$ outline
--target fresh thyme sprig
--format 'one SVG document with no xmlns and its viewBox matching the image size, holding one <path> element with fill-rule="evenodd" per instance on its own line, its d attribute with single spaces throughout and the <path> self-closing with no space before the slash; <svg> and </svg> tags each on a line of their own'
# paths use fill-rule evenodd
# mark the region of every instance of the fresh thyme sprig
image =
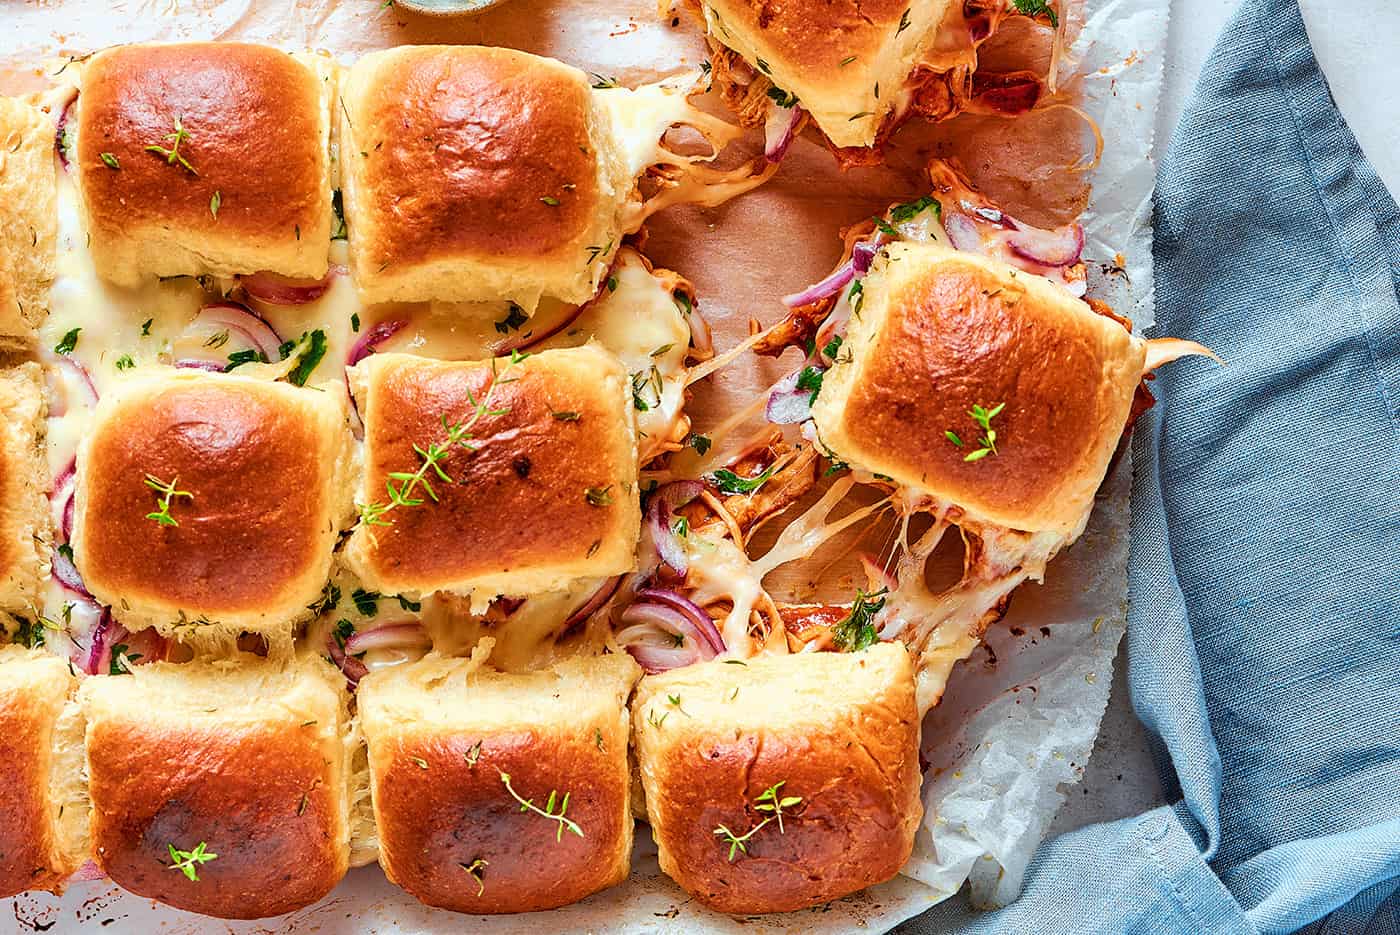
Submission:
<svg viewBox="0 0 1400 935">
<path fill-rule="evenodd" d="M 145 518 L 152 520 L 163 526 L 179 527 L 179 522 L 170 515 L 170 508 L 175 497 L 184 497 L 193 500 L 193 493 L 177 489 L 179 480 L 177 476 L 168 483 L 163 481 L 151 474 L 147 474 L 144 479 L 144 484 L 159 494 L 159 510 L 146 514 Z"/>
<path fill-rule="evenodd" d="M 989 410 L 975 403 L 968 414 L 983 431 L 979 442 L 981 446 L 964 457 L 964 461 L 970 462 L 979 460 L 989 455 L 998 455 L 996 444 L 997 434 L 995 429 L 991 429 L 991 420 L 1001 413 L 1004 408 L 1004 401 Z M 944 433 L 957 447 L 962 447 L 963 443 L 952 431 Z"/>
<path fill-rule="evenodd" d="M 468 388 L 467 395 L 473 411 L 463 420 L 454 424 L 449 423 L 445 413 L 440 418 L 445 434 L 445 440 L 422 446 L 414 443 L 413 448 L 422 462 L 415 472 L 391 472 L 385 480 L 389 503 L 373 502 L 360 506 L 360 519 L 365 525 L 390 526 L 392 521 L 383 519 L 386 514 L 397 507 L 415 507 L 425 503 L 422 493 L 434 502 L 440 501 L 429 477 L 429 471 L 444 483 L 452 483 L 454 479 L 443 470 L 442 464 L 454 448 L 461 448 L 470 453 L 476 451 L 472 431 L 482 418 L 503 416 L 510 411 L 510 407 L 490 408 L 491 395 L 497 386 L 512 380 L 506 378 L 509 369 L 530 355 L 512 351 L 509 366 L 494 379 L 479 400 Z"/>
<path fill-rule="evenodd" d="M 183 126 L 181 117 L 177 115 L 173 120 L 173 132 L 166 135 L 165 139 L 171 142 L 169 149 L 156 144 L 146 145 L 145 150 L 159 155 L 165 158 L 168 164 L 173 165 L 178 164 L 193 175 L 198 176 L 198 172 L 179 150 L 182 143 L 191 139 L 191 135 Z"/>
<path fill-rule="evenodd" d="M 562 835 L 566 829 L 580 837 L 584 837 L 584 833 L 575 822 L 565 817 L 569 801 L 570 793 L 566 792 L 560 801 L 556 790 L 551 790 L 543 809 L 533 804 L 533 799 L 522 798 L 512 787 L 510 774 L 501 771 L 500 775 L 507 792 L 520 804 L 522 813 L 533 812 L 557 823 L 556 842 L 562 841 Z M 554 811 L 557 804 L 558 812 Z"/>
<path fill-rule="evenodd" d="M 218 858 L 217 854 L 207 852 L 206 843 L 202 841 L 191 851 L 178 850 L 172 843 L 168 845 L 171 862 L 170 869 L 180 870 L 190 881 L 199 882 L 198 866 Z"/>
<path fill-rule="evenodd" d="M 799 796 L 781 796 L 781 789 L 786 781 L 780 781 L 767 789 L 754 800 L 753 806 L 756 811 L 767 813 L 766 817 L 742 835 L 738 835 L 725 825 L 719 824 L 712 832 L 721 838 L 722 842 L 729 845 L 728 861 L 732 863 L 738 853 L 748 854 L 747 845 L 756 833 L 769 824 L 776 820 L 780 834 L 786 833 L 783 824 L 784 809 L 792 808 L 802 803 L 803 798 Z"/>
</svg>

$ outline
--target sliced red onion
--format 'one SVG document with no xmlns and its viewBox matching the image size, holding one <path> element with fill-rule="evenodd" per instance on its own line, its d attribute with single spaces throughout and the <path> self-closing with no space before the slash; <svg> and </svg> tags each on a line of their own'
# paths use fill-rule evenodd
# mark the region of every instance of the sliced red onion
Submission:
<svg viewBox="0 0 1400 935">
<path fill-rule="evenodd" d="M 181 359 L 174 362 L 174 367 L 181 369 L 195 369 L 212 372 L 224 372 L 226 369 L 225 365 L 212 361 L 192 359 Z"/>
<path fill-rule="evenodd" d="M 840 292 L 855 276 L 853 262 L 848 260 L 825 278 L 801 291 L 782 297 L 783 304 L 790 308 L 802 307 L 830 297 Z"/>
<path fill-rule="evenodd" d="M 258 350 L 269 362 L 278 360 L 283 340 L 267 321 L 247 306 L 237 302 L 225 301 L 204 306 L 193 321 L 191 326 L 200 324 L 236 332 L 246 339 L 247 343 Z"/>
<path fill-rule="evenodd" d="M 111 656 L 111 648 L 127 634 L 127 630 L 115 620 L 108 608 L 103 608 L 97 625 L 90 637 L 88 647 L 80 667 L 89 675 L 106 674 L 110 672 Z"/>
<path fill-rule="evenodd" d="M 638 601 L 650 601 L 662 603 L 684 614 L 696 627 L 716 654 L 725 651 L 726 647 L 721 635 L 708 614 L 696 604 L 675 591 L 656 589 L 645 589 L 637 594 Z"/>
<path fill-rule="evenodd" d="M 712 330 L 707 320 L 699 310 L 692 305 L 687 316 L 691 332 L 691 343 L 700 354 L 707 356 L 713 354 L 714 348 Z"/>
<path fill-rule="evenodd" d="M 853 245 L 851 258 L 854 274 L 858 276 L 864 276 L 869 270 L 871 264 L 879 249 L 880 239 L 873 241 L 860 241 Z"/>
<path fill-rule="evenodd" d="M 867 577 L 873 586 L 877 582 L 884 588 L 892 592 L 898 589 L 898 580 L 878 562 L 875 556 L 865 552 L 861 552 L 859 557 Z"/>
<path fill-rule="evenodd" d="M 696 480 L 670 482 L 653 493 L 648 504 L 648 527 L 653 544 L 661 561 L 669 567 L 677 576 L 684 577 L 688 570 L 688 559 L 686 550 L 672 529 L 672 518 L 676 508 L 692 501 L 704 491 L 704 485 Z"/>
<path fill-rule="evenodd" d="M 958 250 L 973 253 L 986 253 L 981 235 L 972 219 L 963 214 L 950 212 L 943 219 L 943 226 L 953 247 Z"/>
<path fill-rule="evenodd" d="M 798 425 L 811 418 L 811 390 L 798 388 L 797 384 L 801 370 L 789 374 L 773 386 L 769 394 L 765 410 L 765 416 L 770 423 L 782 425 Z"/>
<path fill-rule="evenodd" d="M 354 366 L 375 351 L 378 346 L 392 337 L 409 324 L 409 319 L 405 318 L 384 320 L 377 323 L 365 332 L 355 343 L 350 350 L 347 360 L 347 367 Z"/>
<path fill-rule="evenodd" d="M 251 297 L 271 305 L 290 306 L 305 304 L 317 300 L 327 292 L 335 276 L 346 271 L 344 267 L 332 265 L 320 280 L 293 279 L 268 271 L 263 271 L 250 275 L 239 277 L 243 287 Z"/>
<path fill-rule="evenodd" d="M 627 625 L 617 633 L 617 640 L 638 662 L 650 674 L 713 658 L 717 653 L 687 614 L 666 604 L 651 602 L 639 602 L 628 607 L 621 615 L 621 621 Z"/>
<path fill-rule="evenodd" d="M 77 102 L 77 93 L 64 106 L 60 114 L 56 126 L 55 139 L 55 149 L 61 165 L 66 172 L 70 169 L 70 161 L 64 145 L 64 138 L 73 104 Z"/>
<path fill-rule="evenodd" d="M 89 372 L 82 364 L 67 355 L 58 355 L 56 359 L 57 366 L 69 374 L 81 389 L 84 403 L 90 407 L 96 406 L 99 399 L 99 394 Z"/>
<path fill-rule="evenodd" d="M 56 526 L 59 528 L 64 542 L 71 540 L 74 509 L 76 459 L 70 459 L 69 463 L 56 477 L 49 497 Z"/>
<path fill-rule="evenodd" d="M 781 107 L 774 102 L 770 102 L 765 121 L 765 157 L 769 163 L 779 163 L 784 157 L 796 134 L 796 129 L 802 117 L 803 110 L 795 104 L 791 107 Z"/>
<path fill-rule="evenodd" d="M 94 600 L 93 596 L 87 589 L 73 562 L 61 551 L 55 550 L 51 562 L 52 577 L 65 589 L 87 600 Z"/>
<path fill-rule="evenodd" d="M 359 680 L 369 673 L 368 667 L 360 660 L 347 654 L 336 639 L 334 631 L 330 629 L 327 633 L 327 645 L 328 651 L 333 661 L 342 671 L 352 689 L 358 685 Z"/>
<path fill-rule="evenodd" d="M 1076 223 L 1052 230 L 1040 229 L 1009 219 L 1016 229 L 1006 237 L 1005 241 L 1010 250 L 1018 256 L 1046 266 L 1061 267 L 1072 265 L 1081 259 L 1085 241 L 1083 226 Z"/>
<path fill-rule="evenodd" d="M 589 618 L 607 603 L 614 596 L 621 585 L 626 575 L 620 575 L 606 581 L 581 605 L 566 618 L 561 628 L 561 632 L 567 631 L 577 624 Z"/>
<path fill-rule="evenodd" d="M 413 622 L 405 622 L 382 625 L 368 630 L 358 631 L 346 639 L 344 650 L 349 655 L 355 655 L 373 649 L 429 649 L 432 645 L 431 637 L 421 623 Z"/>
</svg>

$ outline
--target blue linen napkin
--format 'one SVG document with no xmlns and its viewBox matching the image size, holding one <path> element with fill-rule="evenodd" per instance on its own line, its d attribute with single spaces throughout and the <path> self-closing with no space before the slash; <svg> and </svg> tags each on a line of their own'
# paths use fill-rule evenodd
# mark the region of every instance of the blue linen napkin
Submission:
<svg viewBox="0 0 1400 935">
<path fill-rule="evenodd" d="M 1228 367 L 1186 361 L 1166 368 L 1153 386 L 1159 403 L 1136 429 L 1128 645 L 1132 705 L 1150 733 L 1171 806 L 1067 834 L 1042 846 L 1029 870 L 1022 898 L 1006 909 L 980 914 L 953 900 L 906 924 L 906 933 L 1283 933 L 1393 935 L 1400 926 L 1400 211 L 1347 130 L 1314 58 L 1296 0 L 1245 0 L 1218 41 L 1159 171 L 1154 219 L 1158 334 L 1190 337 L 1218 350 Z"/>
</svg>

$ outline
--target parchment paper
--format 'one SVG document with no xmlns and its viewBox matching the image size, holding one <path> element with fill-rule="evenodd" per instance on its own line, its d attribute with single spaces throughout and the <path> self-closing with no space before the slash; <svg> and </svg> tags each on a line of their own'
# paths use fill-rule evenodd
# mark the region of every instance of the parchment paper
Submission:
<svg viewBox="0 0 1400 935">
<path fill-rule="evenodd" d="M 1107 701 L 1114 655 L 1125 625 L 1129 473 L 1124 462 L 1106 486 L 1086 535 L 1050 566 L 1045 586 L 1024 585 L 1003 625 L 955 672 L 943 701 L 924 725 L 926 821 L 905 876 L 848 899 L 803 912 L 745 919 L 712 913 L 694 903 L 657 870 L 653 844 L 641 825 L 630 882 L 547 916 L 469 917 L 427 909 L 388 883 L 376 866 L 353 871 L 331 896 L 304 910 L 260 923 L 223 923 L 167 908 L 101 883 L 74 884 L 63 897 L 23 896 L 6 902 L 22 930 L 62 932 L 104 923 L 111 932 L 429 932 L 482 931 L 731 932 L 884 930 L 952 895 L 969 879 L 974 904 L 995 905 L 1015 898 L 1027 863 L 1064 798 L 1063 787 L 1081 778 Z M 965 117 L 938 128 L 912 126 L 898 136 L 886 168 L 839 173 L 823 147 L 807 138 L 796 143 L 775 180 L 719 209 L 674 208 L 650 223 L 646 254 L 692 279 L 721 350 L 746 335 L 749 317 L 768 324 L 782 314 L 777 298 L 825 275 L 839 256 L 837 229 L 927 190 L 921 171 L 930 155 L 953 155 L 996 200 L 1033 223 L 1058 221 L 1084 208 L 1094 287 L 1143 327 L 1152 321 L 1150 228 L 1151 146 L 1170 0 L 1087 0 L 1071 32 L 1075 103 L 1104 130 L 1104 159 L 1087 175 L 1065 171 L 1084 147 L 1084 120 L 1066 108 L 1013 121 Z M 706 54 L 696 28 L 683 14 L 663 20 L 650 0 L 516 0 L 477 18 L 448 20 L 416 16 L 374 0 L 146 0 L 100 4 L 75 0 L 1 0 L 0 92 L 22 93 L 43 83 L 42 59 L 137 40 L 240 39 L 331 51 L 347 60 L 366 50 L 404 43 L 453 42 L 505 45 L 550 55 L 632 85 L 699 64 Z M 690 409 L 700 427 L 778 378 L 794 362 L 746 359 L 699 387 Z M 1015 57 L 1018 23 L 1001 53 Z"/>
</svg>

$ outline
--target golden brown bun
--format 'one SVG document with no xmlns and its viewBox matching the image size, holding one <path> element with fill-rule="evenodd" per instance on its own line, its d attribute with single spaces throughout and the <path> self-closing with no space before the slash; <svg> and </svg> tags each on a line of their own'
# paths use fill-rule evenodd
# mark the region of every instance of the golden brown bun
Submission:
<svg viewBox="0 0 1400 935">
<path fill-rule="evenodd" d="M 0 609 L 29 617 L 37 600 L 44 569 L 44 560 L 50 536 L 50 517 L 44 492 L 49 486 L 48 468 L 41 449 L 46 408 L 42 372 L 38 364 L 27 363 L 15 368 L 0 370 Z"/>
<path fill-rule="evenodd" d="M 351 370 L 351 380 L 365 420 L 366 466 L 361 502 L 387 503 L 386 482 L 392 472 L 416 472 L 424 462 L 414 448 L 444 441 L 443 417 L 455 425 L 473 416 L 473 400 L 489 399 L 489 409 L 507 412 L 481 418 L 471 431 L 477 451 L 456 446 L 440 465 L 452 483 L 430 471 L 425 475 L 438 500 L 429 499 L 420 487 L 421 506 L 395 507 L 384 516 L 385 526 L 359 524 L 345 552 L 349 566 L 369 588 L 392 594 L 449 590 L 486 601 L 499 594 L 516 596 L 561 589 L 577 578 L 613 576 L 633 568 L 640 521 L 635 419 L 628 375 L 616 358 L 596 345 L 536 353 L 519 362 L 446 362 L 400 354 L 375 354 Z M 486 396 L 494 368 L 502 379 Z"/>
<path fill-rule="evenodd" d="M 893 877 L 908 859 L 922 814 L 918 757 L 919 724 L 911 661 L 901 643 L 880 643 L 858 654 L 812 653 L 752 658 L 745 663 L 715 661 L 643 678 L 633 705 L 635 740 L 649 816 L 662 870 L 699 901 L 722 912 L 749 914 L 797 910 L 844 896 Z M 773 821 L 757 831 L 729 861 L 730 844 L 714 831 L 722 825 L 742 837 L 772 813 L 755 807 L 766 790 L 780 782 L 779 797 L 799 797 L 802 801 L 784 808 L 783 828 Z"/>
<path fill-rule="evenodd" d="M 77 111 L 76 167 L 85 225 L 99 274 L 114 282 L 131 286 L 150 276 L 251 273 L 266 269 L 290 277 L 321 277 L 327 270 L 331 215 L 329 140 L 330 65 L 265 46 L 219 42 L 117 46 L 95 54 L 84 67 Z M 177 116 L 188 135 L 178 148 L 195 173 L 145 148 L 153 144 L 169 150 Z M 118 169 L 103 161 L 104 152 L 116 160 Z M 220 202 L 216 215 L 210 204 L 217 192 Z"/>
<path fill-rule="evenodd" d="M 338 529 L 349 520 L 352 453 L 343 392 L 335 385 L 303 388 L 242 376 L 165 369 L 124 382 L 103 398 L 79 451 L 73 548 L 77 565 L 89 589 L 101 602 L 113 605 L 128 628 L 151 626 L 186 637 L 212 623 L 229 632 L 289 633 L 291 621 L 303 613 L 327 580 Z M 162 525 L 146 516 L 159 510 L 161 495 L 145 483 L 148 474 L 193 496 L 171 499 L 169 514 L 179 526 Z"/>
<path fill-rule="evenodd" d="M 821 442 L 843 460 L 962 509 L 971 518 L 1025 531 L 1077 531 L 1086 517 L 1123 428 L 1145 359 L 1145 343 L 1048 280 L 987 259 L 937 246 L 895 242 L 866 276 L 860 316 L 853 317 L 837 364 L 827 374 L 813 411 Z M 1004 402 L 1005 408 L 992 420 L 998 454 L 967 463 L 964 456 L 980 447 L 981 430 L 968 414 L 975 404 L 991 409 Z M 960 448 L 944 436 L 951 430 L 965 443 Z"/>
<path fill-rule="evenodd" d="M 871 146 L 886 114 L 899 102 L 904 83 L 919 61 L 940 63 L 960 45 L 970 46 L 959 3 L 948 0 L 705 0 L 706 20 L 711 38 L 738 52 L 777 86 L 795 95 L 836 146 Z"/>
<path fill-rule="evenodd" d="M 586 74 L 560 62 L 500 47 L 405 46 L 366 55 L 348 72 L 342 96 L 341 149 L 352 271 L 366 302 L 512 300 L 532 311 L 542 294 L 578 304 L 592 295 L 617 236 L 618 203 L 633 190 L 614 155 L 605 114 L 594 107 Z"/>
<path fill-rule="evenodd" d="M 475 669 L 471 661 L 430 656 L 414 664 L 372 672 L 359 685 L 360 715 L 369 750 L 382 866 L 390 879 L 428 905 L 471 913 L 526 912 L 560 907 L 623 881 L 628 876 L 633 826 L 629 798 L 627 697 L 641 670 L 626 654 L 568 660 L 549 670 L 517 675 Z M 503 781 L 502 773 L 510 777 L 510 789 L 543 810 L 555 793 L 554 813 L 568 794 L 564 816 L 578 825 L 581 837 L 536 812 L 524 812 Z"/>
<path fill-rule="evenodd" d="M 0 867 L 0 898 L 28 890 L 58 891 L 80 864 L 83 856 L 60 826 L 60 806 L 65 804 L 58 768 L 65 765 L 58 751 L 63 738 L 59 723 L 76 683 L 67 664 L 56 656 L 15 646 L 0 646 Z"/>
<path fill-rule="evenodd" d="M 85 679 L 79 694 L 87 721 L 87 757 L 92 805 L 91 830 L 95 859 L 115 883 L 130 891 L 187 910 L 223 918 L 262 918 L 311 904 L 331 890 L 348 869 L 349 756 L 341 735 L 347 730 L 345 681 L 342 675 L 314 656 L 290 665 L 246 656 L 215 663 L 137 665 L 133 674 Z M 197 883 L 171 866 L 170 845 L 188 853 L 202 842 L 217 858 L 196 866 Z"/>
<path fill-rule="evenodd" d="M 48 289 L 54 277 L 57 229 L 56 188 L 53 150 L 54 125 L 43 112 L 17 99 L 0 97 L 0 349 L 12 349 L 32 344 L 35 328 L 44 320 L 48 305 Z"/>
</svg>

